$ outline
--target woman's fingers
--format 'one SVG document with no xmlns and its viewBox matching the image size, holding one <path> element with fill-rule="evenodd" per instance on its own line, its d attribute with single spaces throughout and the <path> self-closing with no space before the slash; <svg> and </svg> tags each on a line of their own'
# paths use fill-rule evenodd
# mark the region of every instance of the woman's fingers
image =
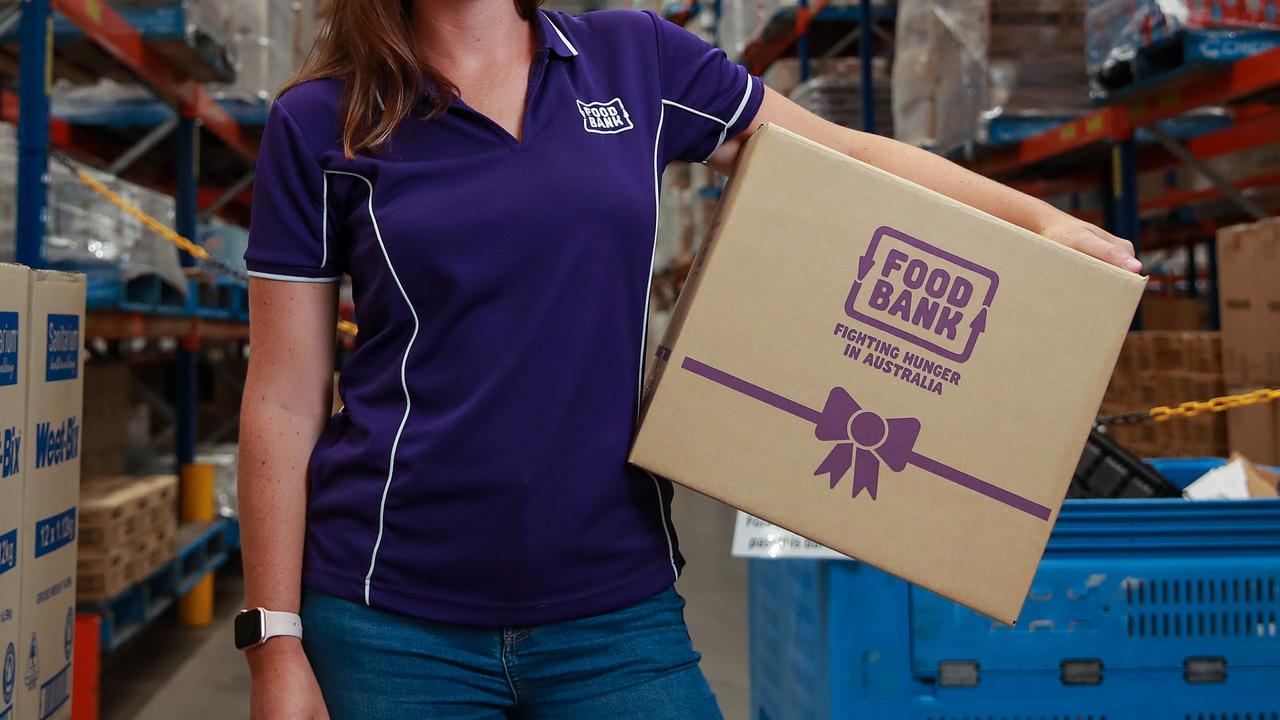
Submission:
<svg viewBox="0 0 1280 720">
<path fill-rule="evenodd" d="M 1132 243 L 1086 223 L 1077 223 L 1055 230 L 1048 234 L 1051 239 L 1121 268 L 1133 272 L 1141 272 L 1142 264 L 1135 258 Z"/>
</svg>

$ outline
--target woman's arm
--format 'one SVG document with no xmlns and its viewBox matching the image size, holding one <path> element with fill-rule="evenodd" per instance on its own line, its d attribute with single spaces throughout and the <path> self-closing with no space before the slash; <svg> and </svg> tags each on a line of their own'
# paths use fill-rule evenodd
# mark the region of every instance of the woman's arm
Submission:
<svg viewBox="0 0 1280 720">
<path fill-rule="evenodd" d="M 965 169 L 938 155 L 892 139 L 845 128 L 820 118 L 772 90 L 767 90 L 758 114 L 747 129 L 721 146 L 708 162 L 716 171 L 731 175 L 741 149 L 748 138 L 764 123 L 773 123 L 821 144 L 873 165 L 1068 246 L 1133 272 L 1142 270 L 1130 242 L 1074 217 L 1042 201 Z"/>
<path fill-rule="evenodd" d="M 250 280 L 250 359 L 241 412 L 238 494 L 247 608 L 299 612 L 309 458 L 331 409 L 334 333 L 337 298 L 337 283 L 287 282 L 254 278 Z M 327 718 L 318 686 L 298 640 L 281 636 L 246 652 L 253 676 L 251 709 L 253 718 Z"/>
</svg>

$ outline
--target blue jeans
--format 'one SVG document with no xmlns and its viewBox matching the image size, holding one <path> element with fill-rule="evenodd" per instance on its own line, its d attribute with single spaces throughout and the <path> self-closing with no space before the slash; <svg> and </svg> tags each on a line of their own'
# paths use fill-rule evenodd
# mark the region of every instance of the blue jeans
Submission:
<svg viewBox="0 0 1280 720">
<path fill-rule="evenodd" d="M 683 617 L 684 599 L 672 588 L 633 606 L 597 616 L 534 627 L 484 628 L 431 622 L 386 613 L 307 589 L 303 598 L 304 646 L 333 720 L 413 720 L 435 718 L 466 720 L 723 720 L 715 699 L 699 667 L 700 654 L 693 650 Z"/>
</svg>

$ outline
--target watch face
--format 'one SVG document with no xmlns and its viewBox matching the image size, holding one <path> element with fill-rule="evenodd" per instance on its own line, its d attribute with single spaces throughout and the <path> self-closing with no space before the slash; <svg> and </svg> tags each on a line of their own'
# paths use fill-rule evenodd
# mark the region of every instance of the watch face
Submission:
<svg viewBox="0 0 1280 720">
<path fill-rule="evenodd" d="M 261 642 L 263 632 L 262 613 L 260 609 L 252 609 L 240 613 L 236 618 L 234 624 L 235 645 L 239 649 L 245 649 L 253 646 Z"/>
</svg>

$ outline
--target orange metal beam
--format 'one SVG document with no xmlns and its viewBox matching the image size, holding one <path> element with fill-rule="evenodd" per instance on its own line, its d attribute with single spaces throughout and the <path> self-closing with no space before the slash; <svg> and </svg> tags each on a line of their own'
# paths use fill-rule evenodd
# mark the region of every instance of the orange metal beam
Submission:
<svg viewBox="0 0 1280 720">
<path fill-rule="evenodd" d="M 1280 48 L 1239 60 L 1218 71 L 1191 76 L 1168 87 L 1155 89 L 1105 107 L 1082 117 L 1027 139 L 1009 149 L 998 150 L 971 163 L 974 170 L 990 176 L 1006 175 L 1036 163 L 1073 152 L 1105 140 L 1120 140 L 1130 138 L 1135 128 L 1179 116 L 1197 108 L 1220 105 L 1248 98 L 1271 89 L 1280 88 Z M 1266 132 L 1259 126 L 1254 126 L 1257 133 Z M 1258 112 L 1254 107 L 1246 116 Z"/>
</svg>

